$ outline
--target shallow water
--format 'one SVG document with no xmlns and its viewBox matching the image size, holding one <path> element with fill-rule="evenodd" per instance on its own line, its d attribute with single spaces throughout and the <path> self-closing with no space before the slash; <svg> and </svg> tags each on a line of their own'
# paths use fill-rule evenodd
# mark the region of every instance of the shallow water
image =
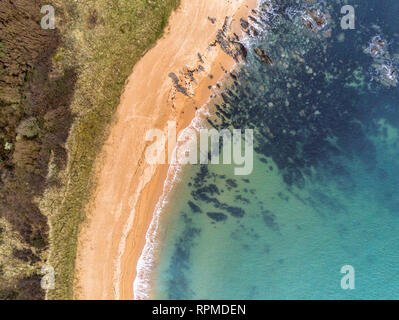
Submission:
<svg viewBox="0 0 399 320">
<path fill-rule="evenodd" d="M 266 1 L 271 9 L 258 15 L 269 25 L 245 42 L 249 53 L 248 62 L 235 71 L 236 82 L 230 81 L 223 98 L 216 101 L 209 119 L 218 129 L 227 128 L 255 129 L 255 156 L 253 173 L 247 176 L 234 176 L 234 165 L 208 165 L 186 166 L 162 214 L 158 263 L 152 273 L 152 296 L 162 299 L 399 299 L 399 231 L 399 89 L 380 72 L 382 63 L 394 67 L 399 61 L 395 56 L 399 51 L 399 3 L 394 1 L 352 1 L 356 5 L 356 30 L 342 30 L 340 24 L 342 1 L 317 1 L 310 7 L 301 1 L 284 1 L 284 7 L 274 1 Z M 300 18 L 306 5 L 309 10 L 317 9 L 331 17 L 327 26 L 318 31 L 308 31 Z M 355 290 L 341 289 L 341 268 L 346 264 L 355 268 Z M 388 43 L 380 57 L 373 57 L 366 49 L 377 34 Z M 254 47 L 261 47 L 276 64 L 272 66 L 261 63 L 253 52 Z"/>
</svg>

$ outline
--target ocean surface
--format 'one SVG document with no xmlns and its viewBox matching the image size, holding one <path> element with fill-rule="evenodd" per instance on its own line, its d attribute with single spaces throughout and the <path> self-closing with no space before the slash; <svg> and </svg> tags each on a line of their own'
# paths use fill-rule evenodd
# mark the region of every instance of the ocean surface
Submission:
<svg viewBox="0 0 399 320">
<path fill-rule="evenodd" d="M 257 30 L 243 41 L 248 53 L 247 61 L 234 70 L 222 89 L 223 95 L 214 101 L 204 125 L 219 128 L 254 129 L 254 170 L 249 176 L 234 175 L 235 165 L 186 165 L 178 174 L 177 181 L 163 204 L 157 224 L 157 248 L 151 251 L 156 256 L 150 270 L 147 294 L 157 299 L 399 299 L 399 89 L 398 77 L 399 59 L 399 0 L 350 0 L 355 9 L 355 30 L 341 28 L 341 9 L 347 1 L 298 1 L 259 0 L 260 9 L 251 24 Z M 353 266 L 355 288 L 344 290 L 341 286 L 341 268 L 347 265 Z M 255 47 L 262 49 L 275 64 L 262 63 L 254 51 Z M 312 24 L 312 16 L 319 18 L 319 23 Z"/>
</svg>

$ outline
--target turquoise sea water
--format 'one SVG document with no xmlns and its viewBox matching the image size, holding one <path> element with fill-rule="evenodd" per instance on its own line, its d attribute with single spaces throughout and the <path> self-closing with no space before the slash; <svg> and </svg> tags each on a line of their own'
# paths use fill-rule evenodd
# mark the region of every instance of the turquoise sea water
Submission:
<svg viewBox="0 0 399 320">
<path fill-rule="evenodd" d="M 398 68 L 399 38 L 399 3 L 395 1 L 352 1 L 356 10 L 356 30 L 342 30 L 340 24 L 342 1 L 316 1 L 312 6 L 303 1 L 273 1 L 259 1 L 267 4 L 258 16 L 264 27 L 257 26 L 259 33 L 245 42 L 248 52 L 248 61 L 234 72 L 233 80 L 225 89 L 223 97 L 216 101 L 209 120 L 217 128 L 252 128 L 255 133 L 255 149 L 254 170 L 250 176 L 235 176 L 232 165 L 208 165 L 186 166 L 170 197 L 161 219 L 159 258 L 152 275 L 152 292 L 154 297 L 163 299 L 399 299 L 399 91 L 393 79 L 387 79 L 384 67 Z M 308 31 L 302 20 L 305 8 L 330 16 L 328 25 L 316 31 Z M 355 290 L 341 289 L 341 268 L 349 264 L 355 269 Z M 256 47 L 262 48 L 276 64 L 272 66 L 262 64 L 252 51 Z M 373 57 L 368 48 L 377 38 L 385 42 L 380 52 Z"/>
</svg>

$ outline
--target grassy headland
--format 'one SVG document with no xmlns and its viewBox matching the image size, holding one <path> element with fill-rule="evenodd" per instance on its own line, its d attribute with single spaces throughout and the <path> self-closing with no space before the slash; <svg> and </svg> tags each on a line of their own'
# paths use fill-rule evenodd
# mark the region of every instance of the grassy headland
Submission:
<svg viewBox="0 0 399 320">
<path fill-rule="evenodd" d="M 48 292 L 47 297 L 62 299 L 73 297 L 74 272 L 79 225 L 85 220 L 84 208 L 88 201 L 93 187 L 93 164 L 107 136 L 107 132 L 119 101 L 124 84 L 134 65 L 156 41 L 162 34 L 166 26 L 170 12 L 178 6 L 179 0 L 135 0 L 89 0 L 80 2 L 62 1 L 53 1 L 65 24 L 59 26 L 65 45 L 59 48 L 54 58 L 62 64 L 77 66 L 78 73 L 73 100 L 71 106 L 72 113 L 76 115 L 67 144 L 69 158 L 66 170 L 60 173 L 63 188 L 48 189 L 42 208 L 50 218 L 50 250 L 49 264 L 55 268 L 56 276 L 56 289 Z"/>
<path fill-rule="evenodd" d="M 55 7 L 56 30 L 46 30 L 37 42 L 37 49 L 27 71 L 23 69 L 18 79 L 22 84 L 4 83 L 5 103 L 10 115 L 19 102 L 14 100 L 16 95 L 21 101 L 18 119 L 0 115 L 4 129 L 0 138 L 5 152 L 1 151 L 0 169 L 9 172 L 11 178 L 5 187 L 4 208 L 13 198 L 15 203 L 22 203 L 17 195 L 24 194 L 25 200 L 33 209 L 29 210 L 16 221 L 11 221 L 12 229 L 17 230 L 22 237 L 19 251 L 13 254 L 34 267 L 28 269 L 19 279 L 26 277 L 35 284 L 31 291 L 40 290 L 40 266 L 47 264 L 55 268 L 55 289 L 46 292 L 47 299 L 73 299 L 74 271 L 79 227 L 85 218 L 84 209 L 88 202 L 95 182 L 93 178 L 93 164 L 106 138 L 126 80 L 136 62 L 153 46 L 163 33 L 171 13 L 179 4 L 179 0 L 88 0 L 74 1 L 66 0 L 34 1 L 18 0 L 22 16 L 25 10 L 40 34 L 40 5 L 50 4 Z M 5 34 L 10 36 L 7 41 L 0 41 L 0 59 L 11 52 L 12 39 L 11 32 L 22 33 L 17 21 L 14 26 L 10 25 Z M 0 218 L 12 219 L 22 208 L 16 206 L 7 214 L 0 214 Z M 19 291 L 11 289 L 5 298 L 20 298 Z M 46 43 L 50 43 L 44 55 L 41 49 Z M 35 38 L 27 25 L 28 38 Z M 22 297 L 41 296 L 34 293 Z M 33 111 L 26 112 L 28 103 Z M 22 187 L 27 176 L 31 179 Z M 8 1 L 11 9 L 15 2 Z M 30 223 L 30 229 L 23 233 Z M 24 257 L 34 255 L 30 260 Z M 18 286 L 23 288 L 25 281 Z M 20 220 L 28 222 L 21 225 Z M 33 51 L 35 47 L 27 49 Z"/>
</svg>

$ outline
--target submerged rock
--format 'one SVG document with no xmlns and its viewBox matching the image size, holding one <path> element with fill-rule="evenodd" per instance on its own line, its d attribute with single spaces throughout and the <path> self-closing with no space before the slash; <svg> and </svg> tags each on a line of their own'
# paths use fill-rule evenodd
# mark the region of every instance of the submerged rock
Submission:
<svg viewBox="0 0 399 320">
<path fill-rule="evenodd" d="M 371 54 L 374 57 L 378 57 L 384 55 L 386 50 L 387 45 L 387 41 L 382 39 L 381 37 L 377 35 L 378 36 L 373 37 L 369 46 L 367 49 L 367 52 Z"/>
<path fill-rule="evenodd" d="M 379 82 L 388 87 L 393 86 L 395 88 L 398 82 L 398 72 L 396 68 L 388 61 L 388 62 L 380 64 L 381 65 L 375 65 L 375 68 L 378 78 L 377 78 Z"/>
<path fill-rule="evenodd" d="M 311 11 L 307 9 L 305 9 L 302 14 L 302 19 L 305 25 L 309 30 L 314 31 L 318 31 L 323 29 L 328 23 L 326 16 L 323 13 L 318 10 L 313 10 Z"/>
<path fill-rule="evenodd" d="M 238 186 L 236 182 L 237 181 L 235 181 L 232 179 L 227 179 L 226 182 L 227 185 L 232 188 L 237 188 Z"/>
<path fill-rule="evenodd" d="M 188 201 L 188 204 L 193 212 L 196 213 L 202 213 L 202 211 L 200 207 L 193 202 L 192 201 Z"/>
<path fill-rule="evenodd" d="M 227 215 L 223 214 L 225 213 L 217 212 L 207 212 L 208 217 L 215 221 L 219 222 L 227 220 Z"/>
<path fill-rule="evenodd" d="M 226 210 L 233 216 L 237 218 L 241 218 L 245 215 L 245 211 L 241 208 L 237 207 L 227 207 Z"/>
<path fill-rule="evenodd" d="M 279 227 L 277 223 L 275 221 L 276 217 L 275 214 L 268 210 L 265 210 L 261 212 L 261 214 L 266 225 L 274 231 L 279 231 Z"/>
<path fill-rule="evenodd" d="M 269 65 L 273 65 L 274 63 L 270 57 L 261 49 L 257 47 L 254 50 L 255 54 L 259 57 L 261 61 Z"/>
</svg>

